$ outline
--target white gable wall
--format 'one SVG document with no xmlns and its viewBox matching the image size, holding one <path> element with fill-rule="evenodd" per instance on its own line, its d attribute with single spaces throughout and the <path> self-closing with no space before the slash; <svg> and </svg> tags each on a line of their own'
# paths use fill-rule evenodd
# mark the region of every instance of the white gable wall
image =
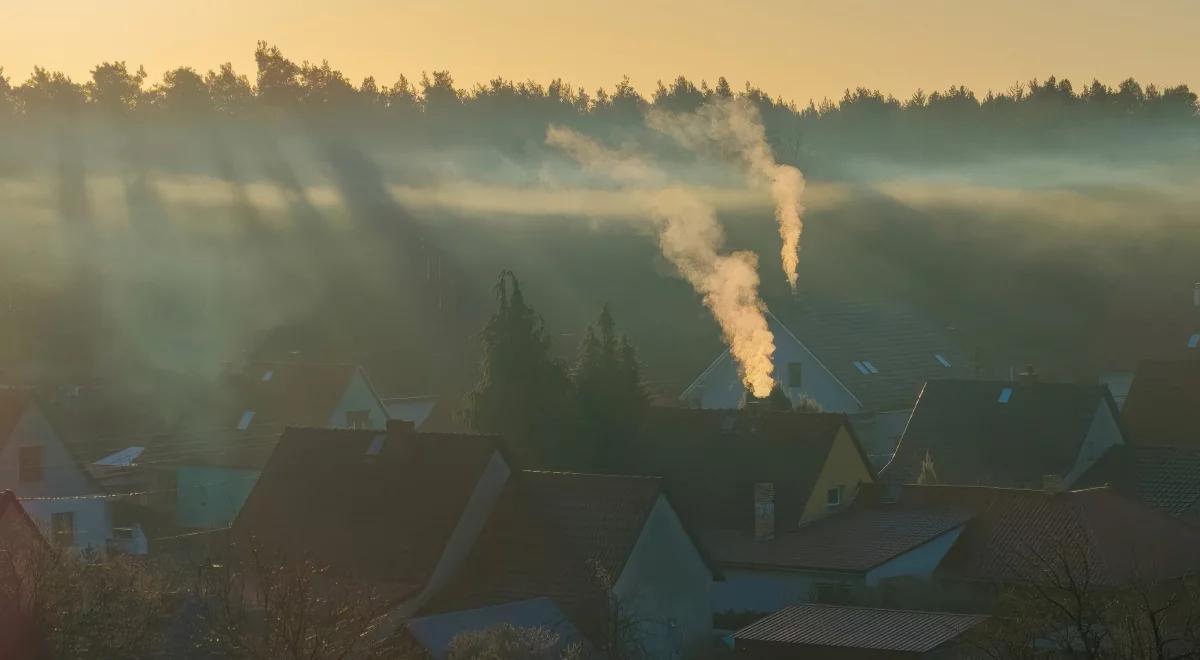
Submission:
<svg viewBox="0 0 1200 660">
<path fill-rule="evenodd" d="M 862 405 L 828 369 L 793 335 L 783 325 L 771 319 L 770 327 L 774 336 L 776 349 L 773 357 L 774 377 L 794 400 L 803 395 L 813 399 L 827 412 L 853 413 L 862 410 Z M 737 409 L 742 401 L 744 390 L 736 365 L 728 349 L 694 382 L 684 392 L 680 399 L 695 407 L 710 409 Z M 799 389 L 792 389 L 787 381 L 790 363 L 801 363 L 802 383 Z"/>
<path fill-rule="evenodd" d="M 704 649 L 711 643 L 712 629 L 710 594 L 712 583 L 711 571 L 666 498 L 660 495 L 652 510 L 613 590 L 619 602 L 622 618 L 636 627 L 636 634 L 649 658 L 689 658 L 694 651 Z"/>
<path fill-rule="evenodd" d="M 342 399 L 327 422 L 327 426 L 331 428 L 345 428 L 349 426 L 346 415 L 349 411 L 370 410 L 370 429 L 385 430 L 388 417 L 387 409 L 379 399 L 360 368 L 350 380 Z"/>
<path fill-rule="evenodd" d="M 8 489 L 16 493 L 26 511 L 49 539 L 53 513 L 73 513 L 74 545 L 79 548 L 90 548 L 103 553 L 112 534 L 108 500 L 97 497 L 99 488 L 89 479 L 59 439 L 49 422 L 36 404 L 30 403 L 15 427 L 6 445 L 0 451 L 0 490 Z M 23 483 L 19 481 L 19 463 L 20 447 L 41 446 L 43 450 L 43 472 L 41 481 Z"/>
<path fill-rule="evenodd" d="M 1124 444 L 1123 436 L 1118 422 L 1106 400 L 1102 398 L 1076 460 L 1075 464 L 1069 473 L 1063 477 L 1065 485 L 1069 487 L 1083 474 L 1096 463 L 1105 452 L 1114 445 Z"/>
</svg>

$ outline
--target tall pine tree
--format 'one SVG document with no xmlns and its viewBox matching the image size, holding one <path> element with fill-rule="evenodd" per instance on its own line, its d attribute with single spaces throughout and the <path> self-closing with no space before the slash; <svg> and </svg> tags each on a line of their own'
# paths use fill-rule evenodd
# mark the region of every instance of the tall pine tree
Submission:
<svg viewBox="0 0 1200 660">
<path fill-rule="evenodd" d="M 617 335 L 610 309 L 605 304 L 597 321 L 586 330 L 574 376 L 579 409 L 579 430 L 577 443 L 568 449 L 570 455 L 566 457 L 573 465 L 586 469 L 605 470 L 619 467 L 624 450 L 639 426 L 648 403 L 635 350 L 627 337 Z"/>
<path fill-rule="evenodd" d="M 575 412 L 571 383 L 562 364 L 550 356 L 550 341 L 543 318 L 526 303 L 517 277 L 511 271 L 502 271 L 495 289 L 498 308 L 485 327 L 481 336 L 483 352 L 479 384 L 467 396 L 465 416 L 472 429 L 502 435 L 515 458 L 525 466 L 543 466 L 553 460 L 556 446 L 569 436 L 569 428 Z"/>
</svg>

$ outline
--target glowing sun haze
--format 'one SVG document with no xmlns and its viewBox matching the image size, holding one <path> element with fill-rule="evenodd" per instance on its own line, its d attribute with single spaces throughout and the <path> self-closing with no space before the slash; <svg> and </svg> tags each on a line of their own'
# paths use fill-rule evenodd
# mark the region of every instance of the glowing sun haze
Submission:
<svg viewBox="0 0 1200 660">
<path fill-rule="evenodd" d="M 16 84 L 26 79 L 35 64 L 65 71 L 78 81 L 100 60 L 124 60 L 132 67 L 144 65 L 155 82 L 167 68 L 187 64 L 203 71 L 230 60 L 241 73 L 253 74 L 252 51 L 259 38 L 279 45 L 292 60 L 326 60 L 356 80 L 369 73 L 388 85 L 401 73 L 416 79 L 422 70 L 449 69 L 463 88 L 496 76 L 545 81 L 559 76 L 588 88 L 609 87 L 626 73 L 645 95 L 657 81 L 683 74 L 696 81 L 724 75 L 737 87 L 748 79 L 773 94 L 800 101 L 840 96 L 846 86 L 865 85 L 905 98 L 917 87 L 930 90 L 962 83 L 982 92 L 1053 74 L 1069 77 L 1077 86 L 1095 77 L 1112 85 L 1129 76 L 1158 84 L 1198 83 L 1200 4 L 1191 0 L 1149 0 L 1138 3 L 1115 0 L 994 0 L 761 0 L 753 2 L 594 0 L 555 1 L 439 0 L 108 0 L 0 0 L 0 64 Z"/>
</svg>

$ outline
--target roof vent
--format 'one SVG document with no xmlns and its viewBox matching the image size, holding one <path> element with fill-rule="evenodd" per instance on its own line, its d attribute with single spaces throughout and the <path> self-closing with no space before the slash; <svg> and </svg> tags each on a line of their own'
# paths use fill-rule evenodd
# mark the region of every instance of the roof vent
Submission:
<svg viewBox="0 0 1200 660">
<path fill-rule="evenodd" d="M 236 429 L 240 430 L 246 430 L 251 423 L 255 415 L 254 410 L 247 410 L 243 412 Z"/>
<path fill-rule="evenodd" d="M 1004 387 L 1001 391 L 997 400 L 999 403 L 1004 404 L 1008 403 L 1014 390 L 1010 387 Z"/>
</svg>

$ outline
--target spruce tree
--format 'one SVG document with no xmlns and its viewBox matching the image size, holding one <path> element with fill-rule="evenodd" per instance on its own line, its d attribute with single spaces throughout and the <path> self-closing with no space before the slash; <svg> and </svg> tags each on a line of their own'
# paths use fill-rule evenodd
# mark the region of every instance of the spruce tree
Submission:
<svg viewBox="0 0 1200 660">
<path fill-rule="evenodd" d="M 574 378 L 579 410 L 579 427 L 578 440 L 564 458 L 581 469 L 607 470 L 618 468 L 628 442 L 637 431 L 648 402 L 635 349 L 626 336 L 618 336 L 609 307 L 605 304 L 597 321 L 587 329 L 580 347 Z"/>
<path fill-rule="evenodd" d="M 550 356 L 550 341 L 543 318 L 526 302 L 517 277 L 511 271 L 502 271 L 495 289 L 498 308 L 484 328 L 481 338 L 483 352 L 479 384 L 467 397 L 465 415 L 467 421 L 474 430 L 502 435 L 515 458 L 527 466 L 544 466 L 554 453 L 554 445 L 569 436 L 570 420 L 575 416 L 571 383 L 562 364 Z"/>
</svg>

